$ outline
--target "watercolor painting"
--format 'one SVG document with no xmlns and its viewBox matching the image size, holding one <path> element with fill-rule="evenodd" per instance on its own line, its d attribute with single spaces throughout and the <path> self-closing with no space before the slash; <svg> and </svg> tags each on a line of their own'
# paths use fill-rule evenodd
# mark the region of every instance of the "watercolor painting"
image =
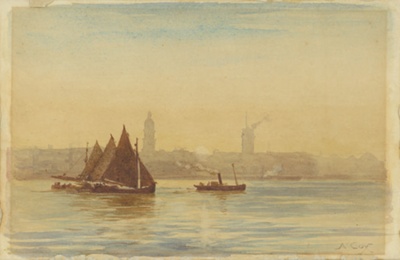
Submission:
<svg viewBox="0 0 400 260">
<path fill-rule="evenodd" d="M 388 96 L 399 94 L 389 86 L 388 73 L 392 67 L 390 51 L 395 40 L 390 36 L 396 25 L 396 20 L 387 4 L 331 1 L 327 2 L 296 1 L 280 2 L 172 2 L 30 1 L 9 5 L 10 9 L 2 18 L 9 57 L 9 70 L 3 70 L 3 80 L 9 75 L 9 86 L 2 89 L 2 201 L 1 253 L 7 258 L 46 259 L 58 256 L 62 259 L 114 259 L 134 257 L 223 258 L 247 259 L 252 256 L 270 259 L 290 255 L 309 260 L 317 255 L 348 259 L 376 259 L 393 259 L 397 256 L 396 209 L 392 205 L 399 199 L 393 196 L 394 167 L 398 167 L 398 135 L 390 134 L 388 122 L 397 114 L 398 99 Z"/>
</svg>

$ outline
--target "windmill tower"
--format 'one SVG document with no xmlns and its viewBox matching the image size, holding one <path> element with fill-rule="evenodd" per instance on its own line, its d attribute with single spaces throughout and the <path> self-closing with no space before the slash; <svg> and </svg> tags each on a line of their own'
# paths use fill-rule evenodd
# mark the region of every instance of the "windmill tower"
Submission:
<svg viewBox="0 0 400 260">
<path fill-rule="evenodd" d="M 254 153 L 255 141 L 255 137 L 254 130 L 263 122 L 268 120 L 268 116 L 266 116 L 262 119 L 259 121 L 254 123 L 250 126 L 248 126 L 247 118 L 247 114 L 246 112 L 245 123 L 245 128 L 242 129 L 242 153 L 245 154 L 252 154 Z"/>
<path fill-rule="evenodd" d="M 247 114 L 246 112 L 245 123 L 245 128 L 242 129 L 242 153 L 245 154 L 250 154 L 254 153 L 254 141 L 255 137 L 254 133 L 254 129 L 248 126 L 247 118 Z"/>
</svg>

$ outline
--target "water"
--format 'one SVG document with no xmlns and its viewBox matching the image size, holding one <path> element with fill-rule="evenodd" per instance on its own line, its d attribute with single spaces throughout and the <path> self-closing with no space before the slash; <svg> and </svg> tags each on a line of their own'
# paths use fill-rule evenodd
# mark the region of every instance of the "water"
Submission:
<svg viewBox="0 0 400 260">
<path fill-rule="evenodd" d="M 279 254 L 306 253 L 321 254 L 325 253 L 378 254 L 383 252 L 384 237 L 385 185 L 381 183 L 365 182 L 323 181 L 301 181 L 247 182 L 247 191 L 242 193 L 196 192 L 192 186 L 198 181 L 185 181 L 159 180 L 156 195 L 68 194 L 62 191 L 54 192 L 49 190 L 53 181 L 45 180 L 34 181 L 16 181 L 12 183 L 12 194 L 11 231 L 8 235 L 11 239 L 10 249 L 12 254 L 28 257 L 51 256 L 59 255 L 70 256 L 96 254 L 108 254 L 121 257 L 132 256 L 224 256 L 238 254 Z"/>
</svg>

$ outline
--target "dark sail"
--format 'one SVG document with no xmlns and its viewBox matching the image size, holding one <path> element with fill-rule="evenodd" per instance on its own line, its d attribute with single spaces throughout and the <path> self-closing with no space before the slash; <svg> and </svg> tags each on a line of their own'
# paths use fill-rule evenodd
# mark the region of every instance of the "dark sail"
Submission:
<svg viewBox="0 0 400 260">
<path fill-rule="evenodd" d="M 95 168 L 91 173 L 88 178 L 88 180 L 93 181 L 97 181 L 101 180 L 102 177 L 113 159 L 115 155 L 116 147 L 114 139 L 112 135 L 111 135 L 110 139 L 104 151 Z"/>
<path fill-rule="evenodd" d="M 96 166 L 103 153 L 103 152 L 97 141 L 96 142 L 90 155 L 88 160 L 87 161 L 84 169 L 80 175 L 79 177 L 82 179 L 88 179 L 91 173 L 92 173 Z"/>
<path fill-rule="evenodd" d="M 148 186 L 150 186 L 154 184 L 155 183 L 153 178 L 143 163 L 139 159 L 140 163 L 140 173 L 141 187 Z"/>
<path fill-rule="evenodd" d="M 136 158 L 135 153 L 130 142 L 128 133 L 126 132 L 125 125 L 124 127 L 117 147 L 115 150 L 115 155 L 109 165 L 102 178 L 102 179 L 106 181 L 108 180 L 116 182 L 126 186 L 133 187 L 138 187 L 138 177 L 136 163 Z"/>
<path fill-rule="evenodd" d="M 139 158 L 138 149 L 134 150 L 129 139 L 129 136 L 124 126 L 120 139 L 116 147 L 112 135 L 103 153 L 97 142 L 93 148 L 89 158 L 88 158 L 83 172 L 76 178 L 71 178 L 81 184 L 61 184 L 58 182 L 52 185 L 52 190 L 73 190 L 79 192 L 110 193 L 121 193 L 144 194 L 154 193 L 156 189 L 156 183 L 151 175 Z M 65 176 L 53 176 L 57 178 L 67 180 Z M 138 147 L 137 139 L 135 147 Z M 90 183 L 94 181 L 99 183 Z"/>
</svg>

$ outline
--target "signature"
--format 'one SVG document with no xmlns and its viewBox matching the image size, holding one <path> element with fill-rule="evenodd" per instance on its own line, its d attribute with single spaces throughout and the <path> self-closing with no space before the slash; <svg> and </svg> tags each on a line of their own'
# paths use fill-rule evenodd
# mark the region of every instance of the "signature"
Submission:
<svg viewBox="0 0 400 260">
<path fill-rule="evenodd" d="M 373 246 L 373 243 L 366 243 L 353 242 L 349 243 L 342 243 L 335 249 L 338 250 L 356 250 L 360 252 L 358 253 L 366 253 L 368 250 L 368 253 L 372 253 L 373 252 L 369 249 Z"/>
</svg>

